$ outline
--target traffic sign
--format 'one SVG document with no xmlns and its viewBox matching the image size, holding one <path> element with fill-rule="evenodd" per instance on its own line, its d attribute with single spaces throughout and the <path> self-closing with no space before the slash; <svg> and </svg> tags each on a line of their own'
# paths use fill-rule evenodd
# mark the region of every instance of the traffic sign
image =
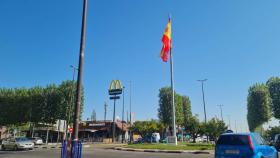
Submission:
<svg viewBox="0 0 280 158">
<path fill-rule="evenodd" d="M 120 99 L 120 96 L 114 96 L 109 98 L 112 100 L 119 99 Z"/>
<path fill-rule="evenodd" d="M 73 128 L 68 128 L 69 133 L 72 133 L 73 132 Z"/>
</svg>

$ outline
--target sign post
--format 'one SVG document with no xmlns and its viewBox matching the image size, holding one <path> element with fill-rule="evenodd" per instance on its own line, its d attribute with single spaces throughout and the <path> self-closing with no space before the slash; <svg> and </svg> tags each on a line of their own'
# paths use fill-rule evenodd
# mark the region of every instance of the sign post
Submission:
<svg viewBox="0 0 280 158">
<path fill-rule="evenodd" d="M 116 100 L 121 98 L 120 97 L 119 95 L 122 94 L 123 87 L 120 81 L 118 80 L 112 80 L 110 85 L 109 90 L 110 100 L 114 100 L 114 104 L 113 119 L 112 134 L 112 143 L 116 142 L 115 141 L 115 108 Z"/>
</svg>

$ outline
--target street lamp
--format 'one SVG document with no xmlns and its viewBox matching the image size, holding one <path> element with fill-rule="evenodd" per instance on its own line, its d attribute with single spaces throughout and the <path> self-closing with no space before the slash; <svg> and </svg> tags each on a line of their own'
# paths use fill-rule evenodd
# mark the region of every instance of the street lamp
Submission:
<svg viewBox="0 0 280 158">
<path fill-rule="evenodd" d="M 228 124 L 228 128 L 231 129 L 231 126 L 230 115 L 226 115 L 228 116 L 228 122 L 229 120 Z"/>
<path fill-rule="evenodd" d="M 216 105 L 220 108 L 221 114 L 221 119 L 223 122 L 223 116 L 222 109 L 223 105 Z"/>
<path fill-rule="evenodd" d="M 71 90 L 69 107 L 68 112 L 68 117 L 66 129 L 66 135 L 67 137 L 68 129 L 68 125 L 70 125 L 71 116 L 72 112 L 72 105 L 74 108 L 74 88 L 75 76 L 75 72 L 78 71 L 78 68 L 74 67 L 76 66 L 70 65 L 70 68 L 74 69 L 73 70 L 72 85 Z"/>
<path fill-rule="evenodd" d="M 122 143 L 124 143 L 124 135 L 123 131 L 124 127 L 124 113 L 125 99 L 124 101 L 125 97 L 125 86 L 123 86 L 123 101 L 122 114 Z"/>
<path fill-rule="evenodd" d="M 208 81 L 206 80 L 208 79 L 204 79 L 202 80 L 198 80 L 196 81 L 201 82 L 202 89 L 203 101 L 204 110 L 205 124 L 207 121 L 206 112 L 205 103 L 204 90 L 204 82 Z"/>
<path fill-rule="evenodd" d="M 131 109 L 132 95 L 131 97 L 132 93 L 131 90 L 132 88 L 131 81 L 129 82 L 130 84 L 130 104 L 129 102 L 130 106 L 129 104 L 130 108 L 130 113 L 129 118 L 130 116 L 129 123 L 130 121 L 130 126 L 131 128 L 132 124 L 131 120 L 132 122 L 131 117 Z M 131 144 L 132 141 L 132 132 L 129 128 L 129 140 Z"/>
</svg>

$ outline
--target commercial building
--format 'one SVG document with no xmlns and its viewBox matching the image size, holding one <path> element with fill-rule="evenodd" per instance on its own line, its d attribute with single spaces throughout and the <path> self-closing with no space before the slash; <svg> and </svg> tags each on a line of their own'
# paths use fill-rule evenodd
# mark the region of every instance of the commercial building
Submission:
<svg viewBox="0 0 280 158">
<path fill-rule="evenodd" d="M 84 141 L 92 142 L 96 142 L 111 143 L 112 139 L 112 132 L 113 122 L 109 120 L 102 120 L 100 121 L 83 121 L 80 123 L 79 130 L 79 138 Z M 115 140 L 121 142 L 122 138 L 122 135 L 124 135 L 124 138 L 126 142 L 128 139 L 128 132 L 129 128 L 128 124 L 124 121 L 122 122 L 118 120 L 117 122 L 116 120 L 116 129 Z"/>
</svg>

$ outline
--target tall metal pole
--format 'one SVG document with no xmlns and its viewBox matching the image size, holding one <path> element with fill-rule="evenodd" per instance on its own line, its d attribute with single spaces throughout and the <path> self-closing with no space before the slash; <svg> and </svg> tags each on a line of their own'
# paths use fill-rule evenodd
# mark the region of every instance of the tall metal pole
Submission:
<svg viewBox="0 0 280 158">
<path fill-rule="evenodd" d="M 106 122 L 107 108 L 108 106 L 106 102 L 104 104 L 104 122 Z"/>
<path fill-rule="evenodd" d="M 229 127 L 230 130 L 231 128 L 231 126 L 230 115 L 228 115 Z"/>
<path fill-rule="evenodd" d="M 79 61 L 79 66 L 77 84 L 77 88 L 75 110 L 74 128 L 73 135 L 74 135 L 72 139 L 75 143 L 76 145 L 78 140 L 79 124 L 80 114 L 81 96 L 82 78 L 83 71 L 84 57 L 85 40 L 86 22 L 87 3 L 87 0 L 84 0 L 83 7 L 82 25 L 81 34 L 80 48 Z"/>
<path fill-rule="evenodd" d="M 235 131 L 237 134 L 237 128 L 236 119 L 235 122 Z"/>
<path fill-rule="evenodd" d="M 208 80 L 206 79 L 202 80 L 196 80 L 202 83 L 201 84 L 202 86 L 201 85 L 202 89 L 203 100 L 204 112 L 204 116 L 205 124 L 207 122 L 206 111 L 205 102 L 204 89 L 204 82 Z"/>
<path fill-rule="evenodd" d="M 216 105 L 220 108 L 221 115 L 221 119 L 223 122 L 223 116 L 222 109 L 223 105 Z"/>
<path fill-rule="evenodd" d="M 72 65 L 70 65 L 71 69 L 72 67 L 73 69 L 72 84 L 70 98 L 69 105 L 68 114 L 68 118 L 65 124 L 66 124 L 65 130 L 65 134 L 64 139 L 66 139 L 68 135 L 68 125 L 70 125 L 71 118 L 72 106 L 73 108 L 75 103 L 74 100 L 74 89 L 75 73 L 77 69 L 78 71 L 78 68 L 77 68 Z"/>
<path fill-rule="evenodd" d="M 175 108 L 175 103 L 174 98 L 175 100 L 174 95 L 175 95 L 174 86 L 173 71 L 173 65 L 172 50 L 172 46 L 170 49 L 170 65 L 171 81 L 172 97 L 172 121 L 173 133 L 173 137 L 176 137 L 176 123 Z M 177 145 L 177 141 L 175 140 L 176 145 Z"/>
<path fill-rule="evenodd" d="M 115 107 L 116 99 L 114 99 L 114 104 L 113 117 L 113 123 L 112 136 L 112 143 L 116 142 L 115 141 Z M 116 97 L 116 96 L 115 95 L 115 97 Z"/>
<path fill-rule="evenodd" d="M 131 97 L 132 93 L 131 91 L 132 87 L 131 81 L 129 82 L 130 84 L 130 114 L 129 115 L 130 119 L 129 117 L 130 127 L 132 126 L 131 117 L 132 119 L 131 113 L 131 109 L 132 95 Z M 132 132 L 133 131 L 129 130 L 129 136 L 130 140 L 129 138 L 131 144 L 132 140 Z"/>
<path fill-rule="evenodd" d="M 124 101 L 125 97 L 125 87 L 123 87 L 123 101 L 122 114 L 122 143 L 124 143 L 124 135 L 123 131 L 124 127 L 124 111 L 125 99 Z"/>
</svg>

